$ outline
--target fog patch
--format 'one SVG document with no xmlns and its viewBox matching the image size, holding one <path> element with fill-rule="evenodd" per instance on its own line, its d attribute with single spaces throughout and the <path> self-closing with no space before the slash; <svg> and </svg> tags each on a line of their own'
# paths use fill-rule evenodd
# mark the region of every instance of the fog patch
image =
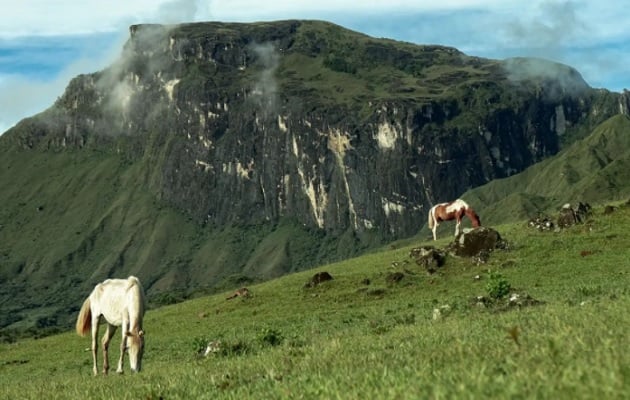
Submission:
<svg viewBox="0 0 630 400">
<path fill-rule="evenodd" d="M 172 24 L 196 21 L 198 16 L 203 12 L 202 5 L 204 5 L 208 8 L 210 7 L 209 3 L 213 3 L 208 1 L 194 0 L 174 0 L 161 4 L 157 12 L 157 16 L 156 20 L 165 24 Z M 207 12 L 202 14 L 207 15 Z"/>
<path fill-rule="evenodd" d="M 170 30 L 175 26 L 151 25 L 135 25 L 130 28 L 130 36 L 118 58 L 106 69 L 97 74 L 95 85 L 97 91 L 104 100 L 103 106 L 106 113 L 110 113 L 116 116 L 121 116 L 125 121 L 133 112 L 133 97 L 144 90 L 143 81 L 147 78 L 151 80 L 156 79 L 168 68 L 169 62 L 167 51 Z"/>
<path fill-rule="evenodd" d="M 540 4 L 538 13 L 529 20 L 518 19 L 510 21 L 505 30 L 508 40 L 521 47 L 528 48 L 535 52 L 536 56 L 543 58 L 551 58 L 572 41 L 588 34 L 587 24 L 579 19 L 577 11 L 577 6 L 574 2 L 568 1 L 560 2 L 548 1 Z"/>
<path fill-rule="evenodd" d="M 277 99 L 278 85 L 275 77 L 275 73 L 279 64 L 280 56 L 272 43 L 266 43 L 262 44 L 254 44 L 250 46 L 251 50 L 257 55 L 257 62 L 261 65 L 262 69 L 258 75 L 252 93 L 252 97 L 259 106 L 265 116 L 275 113 L 277 108 Z"/>
<path fill-rule="evenodd" d="M 524 83 L 533 83 L 539 85 L 544 91 L 543 95 L 551 99 L 554 99 L 564 95 L 578 95 L 589 88 L 588 84 L 584 80 L 579 72 L 573 68 L 566 65 L 543 59 L 537 58 L 511 58 L 503 61 L 502 65 L 506 72 L 508 79 L 517 84 Z"/>
<path fill-rule="evenodd" d="M 582 36 L 588 34 L 587 24 L 578 18 L 577 5 L 572 1 L 556 2 L 548 1 L 540 4 L 538 11 L 532 18 L 509 21 L 505 28 L 505 35 L 510 46 L 521 48 L 531 57 L 520 57 L 506 59 L 502 64 L 510 80 L 517 83 L 532 82 L 538 84 L 543 88 L 545 96 L 556 97 L 567 94 L 576 95 L 587 89 L 588 85 L 578 71 L 566 65 L 550 61 L 565 58 L 562 49 L 569 47 L 570 43 Z"/>
</svg>

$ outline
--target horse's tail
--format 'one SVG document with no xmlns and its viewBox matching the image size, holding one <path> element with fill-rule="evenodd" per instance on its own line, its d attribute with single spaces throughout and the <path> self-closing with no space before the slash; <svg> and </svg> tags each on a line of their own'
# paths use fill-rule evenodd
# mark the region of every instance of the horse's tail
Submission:
<svg viewBox="0 0 630 400">
<path fill-rule="evenodd" d="M 91 327 L 91 309 L 90 298 L 88 297 L 84 302 L 78 316 L 76 324 L 76 330 L 77 334 L 84 337 L 86 333 L 90 331 Z"/>
<path fill-rule="evenodd" d="M 434 209 L 436 207 L 433 207 L 429 210 L 428 215 L 428 228 L 432 230 L 435 224 Z"/>
</svg>

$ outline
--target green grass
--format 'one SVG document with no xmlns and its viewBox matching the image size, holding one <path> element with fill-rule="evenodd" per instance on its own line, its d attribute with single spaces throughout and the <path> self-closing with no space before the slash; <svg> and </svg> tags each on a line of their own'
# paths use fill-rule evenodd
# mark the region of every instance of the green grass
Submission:
<svg viewBox="0 0 630 400">
<path fill-rule="evenodd" d="M 409 249 L 422 243 L 395 244 L 372 254 L 250 286 L 253 298 L 226 301 L 224 294 L 200 298 L 149 311 L 146 315 L 147 346 L 141 374 L 117 375 L 92 377 L 89 340 L 71 332 L 36 340 L 31 339 L 0 345 L 0 398 L 127 398 L 131 399 L 290 398 L 410 398 L 625 398 L 630 388 L 629 333 L 630 282 L 628 236 L 625 228 L 630 221 L 630 208 L 624 207 L 607 216 L 598 208 L 588 223 L 559 232 L 539 232 L 526 227 L 524 222 L 495 227 L 509 243 L 511 250 L 494 252 L 487 264 L 476 266 L 468 259 L 449 258 L 439 273 L 428 275 L 409 259 Z M 488 271 L 499 272 L 515 290 L 541 301 L 541 305 L 509 309 L 476 306 L 475 297 L 487 294 Z M 308 290 L 302 286 L 316 271 L 328 271 L 335 279 Z M 205 358 L 196 353 L 208 340 L 222 340 L 224 350 Z M 386 278 L 391 272 L 404 272 L 404 278 L 398 284 L 388 284 Z M 448 304 L 451 312 L 434 321 L 433 309 Z M 112 364 L 118 355 L 118 337 L 114 339 L 110 356 Z M 447 245 L 449 238 L 443 235 L 438 244 Z"/>
</svg>

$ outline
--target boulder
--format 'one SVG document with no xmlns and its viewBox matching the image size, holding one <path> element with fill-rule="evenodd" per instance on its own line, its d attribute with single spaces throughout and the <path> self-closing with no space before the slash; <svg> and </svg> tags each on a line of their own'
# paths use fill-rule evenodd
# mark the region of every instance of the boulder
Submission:
<svg viewBox="0 0 630 400">
<path fill-rule="evenodd" d="M 333 278 L 329 273 L 324 271 L 325 272 L 320 272 L 315 274 L 311 279 L 308 280 L 304 286 L 306 288 L 314 287 L 318 285 L 323 282 L 333 280 Z"/>
<path fill-rule="evenodd" d="M 535 217 L 530 219 L 528 223 L 529 227 L 538 229 L 540 231 L 550 231 L 554 229 L 554 225 L 553 221 L 549 217 L 545 215 L 540 214 Z"/>
<path fill-rule="evenodd" d="M 430 273 L 436 272 L 437 268 L 444 266 L 446 256 L 445 252 L 436 248 L 432 246 L 422 246 L 424 247 L 413 248 L 410 252 L 410 257 L 416 258 L 415 259 L 416 264 L 426 269 Z"/>
<path fill-rule="evenodd" d="M 557 222 L 558 227 L 563 228 L 569 227 L 577 224 L 585 222 L 587 217 L 591 215 L 591 206 L 587 203 L 580 202 L 576 204 L 566 203 L 561 209 L 558 217 Z"/>
<path fill-rule="evenodd" d="M 234 293 L 226 298 L 226 300 L 228 300 L 236 298 L 236 297 L 249 298 L 252 296 L 251 292 L 248 288 L 244 287 L 242 287 L 234 292 Z"/>
<path fill-rule="evenodd" d="M 606 205 L 602 213 L 606 215 L 614 213 L 617 209 L 617 207 L 615 206 L 610 205 Z"/>
<path fill-rule="evenodd" d="M 465 231 L 459 234 L 449 246 L 449 251 L 456 256 L 465 257 L 474 257 L 485 252 L 489 253 L 498 248 L 505 248 L 505 243 L 497 231 L 488 227 L 479 227 Z"/>
<path fill-rule="evenodd" d="M 405 276 L 404 273 L 400 272 L 394 272 L 389 274 L 388 274 L 386 278 L 386 282 L 390 284 L 394 284 L 400 282 L 404 277 Z"/>
</svg>

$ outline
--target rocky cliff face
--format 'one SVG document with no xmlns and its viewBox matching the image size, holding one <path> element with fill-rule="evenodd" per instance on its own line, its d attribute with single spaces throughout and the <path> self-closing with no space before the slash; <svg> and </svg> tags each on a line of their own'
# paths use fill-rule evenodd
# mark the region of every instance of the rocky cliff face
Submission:
<svg viewBox="0 0 630 400">
<path fill-rule="evenodd" d="M 495 61 L 469 57 L 452 48 L 415 45 L 371 38 L 327 23 L 307 21 L 286 21 L 271 23 L 245 24 L 201 23 L 172 26 L 137 25 L 130 28 L 131 35 L 118 62 L 102 71 L 73 78 L 63 96 L 46 112 L 24 121 L 1 139 L 31 151 L 97 151 L 117 155 L 131 164 L 140 163 L 147 166 L 143 176 L 153 197 L 186 214 L 199 226 L 219 229 L 230 226 L 274 224 L 288 218 L 330 239 L 350 233 L 360 242 L 365 237 L 379 237 L 378 242 L 414 235 L 425 222 L 426 212 L 433 203 L 454 199 L 466 190 L 497 178 L 509 176 L 559 151 L 563 144 L 585 135 L 596 124 L 614 114 L 628 112 L 627 96 L 591 89 L 572 68 L 538 60 Z"/>
<path fill-rule="evenodd" d="M 60 121 L 55 128 L 42 133 L 51 146 L 83 146 L 92 142 L 116 143 L 117 136 L 142 138 L 130 157 L 151 156 L 155 162 L 154 186 L 158 196 L 193 216 L 198 222 L 221 225 L 237 222 L 258 223 L 290 215 L 311 226 L 335 232 L 377 230 L 393 238 L 414 234 L 424 222 L 425 212 L 431 204 L 452 199 L 467 189 L 515 173 L 559 150 L 563 136 L 589 126 L 592 121 L 618 111 L 611 104 L 598 104 L 600 95 L 588 87 L 574 70 L 547 62 L 541 69 L 565 68 L 565 81 L 550 76 L 528 80 L 528 65 L 512 62 L 500 63 L 468 57 L 453 49 L 436 47 L 397 48 L 392 42 L 367 38 L 331 25 L 312 22 L 288 21 L 276 23 L 249 25 L 208 23 L 169 27 L 145 25 L 130 27 L 131 35 L 119 63 L 102 72 L 75 78 L 54 108 Z M 361 79 L 361 70 L 385 64 L 382 88 L 369 88 L 376 83 Z M 363 85 L 350 100 L 343 85 L 347 75 L 350 85 Z M 357 43 L 353 53 L 344 48 L 344 40 Z M 369 58 L 355 58 L 358 52 Z"/>
</svg>

